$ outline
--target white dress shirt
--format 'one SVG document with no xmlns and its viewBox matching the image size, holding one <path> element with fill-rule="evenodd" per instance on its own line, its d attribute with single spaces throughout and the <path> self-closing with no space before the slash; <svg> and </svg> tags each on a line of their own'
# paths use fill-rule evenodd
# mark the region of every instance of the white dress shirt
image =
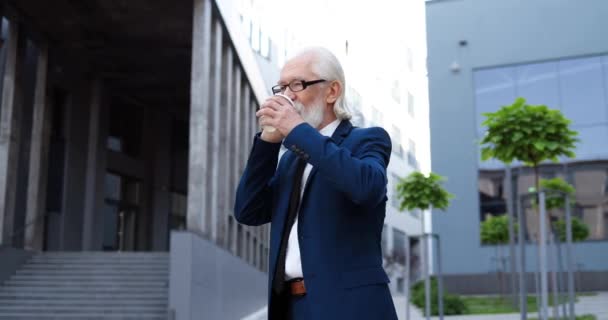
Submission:
<svg viewBox="0 0 608 320">
<path fill-rule="evenodd" d="M 298 219 L 297 217 L 290 232 L 286 254 L 285 273 L 286 280 L 297 278 L 302 278 L 303 276 L 301 261 L 300 250 L 298 236 Z M 320 134 L 331 137 L 339 125 L 341 121 L 337 119 L 320 130 Z M 312 169 L 312 165 L 308 163 L 305 168 L 303 173 L 301 185 L 300 200 L 302 200 L 307 180 Z"/>
</svg>

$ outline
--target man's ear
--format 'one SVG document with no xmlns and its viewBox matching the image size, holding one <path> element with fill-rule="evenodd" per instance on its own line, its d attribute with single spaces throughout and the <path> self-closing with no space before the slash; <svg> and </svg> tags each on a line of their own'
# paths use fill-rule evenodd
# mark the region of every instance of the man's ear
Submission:
<svg viewBox="0 0 608 320">
<path fill-rule="evenodd" d="M 332 81 L 329 86 L 328 90 L 328 94 L 326 97 L 326 103 L 329 104 L 334 104 L 340 96 L 342 92 L 343 89 L 341 83 L 338 81 Z"/>
</svg>

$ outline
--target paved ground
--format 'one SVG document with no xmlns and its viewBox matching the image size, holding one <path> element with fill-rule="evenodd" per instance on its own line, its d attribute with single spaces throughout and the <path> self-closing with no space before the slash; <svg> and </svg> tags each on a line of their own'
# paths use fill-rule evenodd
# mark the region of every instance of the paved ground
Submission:
<svg viewBox="0 0 608 320">
<path fill-rule="evenodd" d="M 601 292 L 594 296 L 585 296 L 579 297 L 579 302 L 576 303 L 575 307 L 575 311 L 577 315 L 588 314 L 592 314 L 596 316 L 598 320 L 608 320 L 608 292 Z M 519 320 L 519 314 L 500 314 L 498 315 L 476 315 L 454 316 L 446 316 L 445 319 L 454 320 L 480 320 L 484 319 L 493 320 Z M 396 309 L 400 320 L 406 320 L 405 314 L 406 310 L 405 299 L 403 296 L 396 296 L 394 299 Z M 410 320 L 423 320 L 424 318 L 420 310 L 410 305 Z M 537 318 L 539 314 L 529 314 L 530 319 L 531 317 Z M 432 317 L 433 320 L 439 319 L 437 317 Z"/>
</svg>

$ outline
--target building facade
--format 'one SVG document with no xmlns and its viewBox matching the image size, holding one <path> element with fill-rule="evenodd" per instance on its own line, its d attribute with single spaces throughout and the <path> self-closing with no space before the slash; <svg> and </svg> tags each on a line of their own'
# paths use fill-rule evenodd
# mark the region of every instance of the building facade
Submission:
<svg viewBox="0 0 608 320">
<path fill-rule="evenodd" d="M 171 266 L 186 266 L 190 273 L 175 274 L 178 269 L 172 268 L 170 307 L 177 310 L 178 319 L 185 319 L 185 315 L 237 318 L 263 307 L 265 303 L 269 227 L 250 227 L 237 224 L 233 217 L 234 191 L 244 167 L 257 125 L 255 111 L 269 92 L 256 57 L 240 27 L 238 12 L 231 7 L 231 2 L 210 0 L 145 2 L 99 1 L 55 2 L 1 1 L 0 87 L 1 93 L 0 124 L 0 257 L 9 248 L 38 252 L 53 251 L 171 251 Z M 249 275 L 252 286 L 230 294 L 242 302 L 235 306 L 228 298 L 210 295 L 200 315 L 194 312 L 210 288 L 196 280 L 204 276 L 221 282 L 220 287 L 236 287 L 234 274 Z"/>
<path fill-rule="evenodd" d="M 497 161 L 481 161 L 478 143 L 484 135 L 483 114 L 513 103 L 517 97 L 523 97 L 532 105 L 542 104 L 561 111 L 570 120 L 572 129 L 578 131 L 580 140 L 575 151 L 576 158 L 543 164 L 540 171 L 543 178 L 562 177 L 576 188 L 576 204 L 572 213 L 590 227 L 590 237 L 574 246 L 577 271 L 577 288 L 581 290 L 604 290 L 608 288 L 608 232 L 608 46 L 603 32 L 608 26 L 604 18 L 608 12 L 608 4 L 603 1 L 588 1 L 583 4 L 569 1 L 493 1 L 459 0 L 455 1 L 427 1 L 428 68 L 429 72 L 432 171 L 448 177 L 446 188 L 457 196 L 447 212 L 433 212 L 433 231 L 439 234 L 444 248 L 443 258 L 448 288 L 462 292 L 481 293 L 496 287 L 491 274 L 498 269 L 509 271 L 496 258 L 495 247 L 480 244 L 480 224 L 487 216 L 504 214 L 506 210 L 506 172 L 504 164 Z M 513 195 L 523 196 L 534 184 L 534 174 L 530 168 L 513 163 Z M 532 210 L 525 208 L 527 237 L 532 239 L 538 226 Z M 533 245 L 527 245 L 527 273 L 536 270 L 537 262 Z M 558 210 L 551 215 L 555 221 L 563 217 L 563 213 Z"/>
</svg>

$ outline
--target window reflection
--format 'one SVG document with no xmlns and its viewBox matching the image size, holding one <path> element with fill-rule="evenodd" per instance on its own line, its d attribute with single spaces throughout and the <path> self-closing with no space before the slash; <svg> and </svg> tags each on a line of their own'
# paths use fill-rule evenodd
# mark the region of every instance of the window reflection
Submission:
<svg viewBox="0 0 608 320">
<path fill-rule="evenodd" d="M 600 162 L 580 162 L 566 165 L 545 165 L 540 167 L 540 177 L 545 179 L 559 177 L 567 181 L 575 187 L 575 201 L 571 211 L 572 215 L 581 219 L 589 227 L 589 240 L 608 240 L 608 161 Z M 504 185 L 505 170 L 480 170 L 478 182 L 480 207 L 480 221 L 484 220 L 489 216 L 501 215 L 507 212 Z M 514 193 L 521 197 L 529 193 L 529 189 L 535 185 L 535 177 L 532 169 L 527 167 L 513 169 L 512 173 Z M 526 219 L 524 229 L 527 241 L 538 239 L 539 224 L 537 211 L 530 201 L 522 201 L 522 209 L 525 213 Z M 547 211 L 552 222 L 565 218 L 565 209 L 555 209 Z"/>
<path fill-rule="evenodd" d="M 576 152 L 578 160 L 594 160 L 608 158 L 608 55 L 601 56 L 567 59 L 539 63 L 525 64 L 513 66 L 479 69 L 474 72 L 476 120 L 478 140 L 482 140 L 485 130 L 482 124 L 485 119 L 483 113 L 496 111 L 502 106 L 512 104 L 518 96 L 525 98 L 529 104 L 535 105 L 542 104 L 554 109 L 560 109 L 572 122 L 572 128 L 580 133 L 581 142 L 577 145 Z M 499 169 L 504 166 L 496 160 L 481 161 L 479 156 L 479 165 L 484 169 Z"/>
</svg>

